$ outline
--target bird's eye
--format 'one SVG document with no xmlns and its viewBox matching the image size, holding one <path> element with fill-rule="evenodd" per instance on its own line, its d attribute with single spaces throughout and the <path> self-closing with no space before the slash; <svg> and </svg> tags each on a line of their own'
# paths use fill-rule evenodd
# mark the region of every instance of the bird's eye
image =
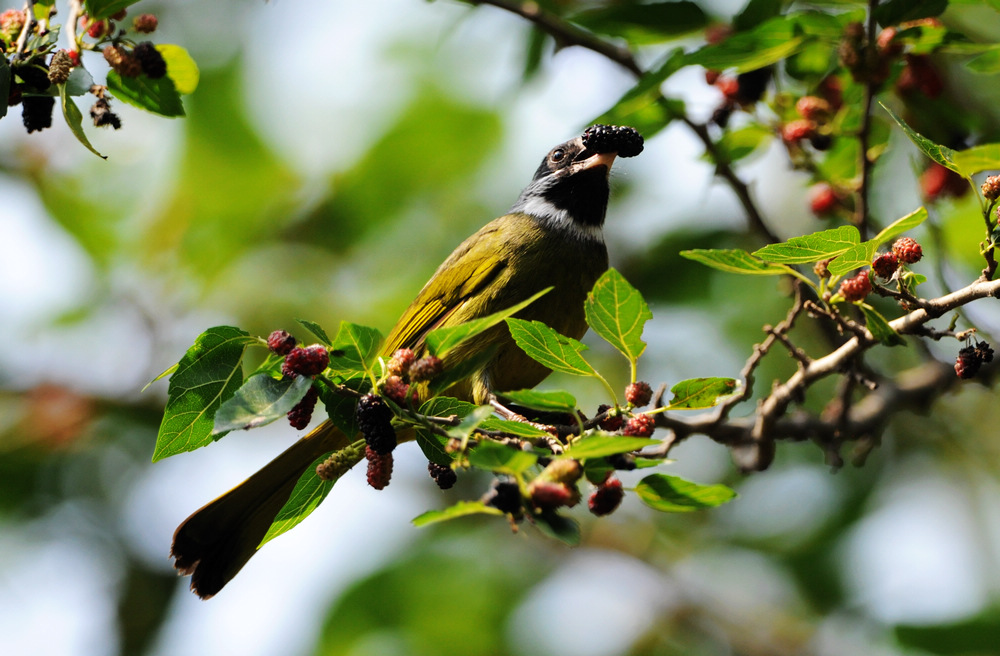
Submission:
<svg viewBox="0 0 1000 656">
<path fill-rule="evenodd" d="M 550 160 L 555 163 L 562 161 L 565 157 L 566 154 L 564 150 L 560 148 L 553 151 L 550 156 Z"/>
</svg>

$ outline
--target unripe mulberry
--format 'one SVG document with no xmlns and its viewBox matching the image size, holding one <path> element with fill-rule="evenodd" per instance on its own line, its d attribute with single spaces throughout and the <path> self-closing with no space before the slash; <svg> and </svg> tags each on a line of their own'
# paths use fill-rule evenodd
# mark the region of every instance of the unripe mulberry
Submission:
<svg viewBox="0 0 1000 656">
<path fill-rule="evenodd" d="M 895 253 L 890 251 L 886 253 L 881 254 L 874 259 L 872 263 L 872 270 L 880 277 L 884 279 L 890 279 L 898 267 L 898 259 Z"/>
<path fill-rule="evenodd" d="M 356 419 L 367 445 L 377 453 L 389 453 L 397 446 L 397 438 L 391 422 L 394 415 L 392 411 L 378 395 L 370 393 L 361 397 L 356 408 Z"/>
<path fill-rule="evenodd" d="M 981 187 L 982 195 L 988 200 L 996 200 L 1000 195 L 1000 175 L 994 175 L 986 178 Z"/>
<path fill-rule="evenodd" d="M 69 55 L 65 50 L 58 50 L 53 55 L 49 63 L 48 76 L 51 83 L 56 84 L 60 84 L 65 83 L 68 78 L 73 65 Z"/>
<path fill-rule="evenodd" d="M 919 243 L 909 237 L 901 237 L 892 245 L 892 250 L 899 261 L 908 264 L 914 264 L 922 258 L 922 248 Z"/>
<path fill-rule="evenodd" d="M 445 490 L 453 487 L 457 480 L 457 474 L 451 467 L 440 465 L 432 461 L 428 461 L 428 472 L 440 489 Z"/>
<path fill-rule="evenodd" d="M 788 143 L 792 143 L 809 138 L 816 130 L 816 125 L 814 121 L 805 119 L 798 119 L 786 123 L 782 128 L 782 139 Z"/>
<path fill-rule="evenodd" d="M 110 24 L 106 19 L 92 22 L 87 29 L 87 35 L 96 39 L 102 37 L 109 32 Z"/>
<path fill-rule="evenodd" d="M 152 43 L 147 41 L 139 43 L 134 48 L 133 54 L 140 64 L 143 73 L 151 79 L 157 79 L 163 77 L 166 73 L 167 68 L 166 63 L 160 53 Z"/>
<path fill-rule="evenodd" d="M 429 381 L 442 372 L 443 368 L 443 363 L 441 359 L 435 356 L 429 355 L 415 361 L 410 367 L 408 372 L 411 382 L 418 382 Z"/>
<path fill-rule="evenodd" d="M 321 373 L 329 365 L 329 354 L 326 348 L 318 343 L 304 348 L 297 347 L 288 352 L 282 365 L 282 373 L 287 376 L 301 375 L 306 376 L 313 376 Z"/>
<path fill-rule="evenodd" d="M 863 270 L 853 277 L 845 280 L 841 284 L 839 291 L 840 295 L 844 297 L 846 301 L 851 302 L 861 301 L 871 292 L 872 288 L 868 270 Z"/>
<path fill-rule="evenodd" d="M 381 392 L 398 405 L 403 406 L 407 406 L 409 402 L 408 398 L 410 387 L 399 375 L 392 375 L 387 377 L 381 386 Z"/>
<path fill-rule="evenodd" d="M 29 134 L 52 126 L 52 113 L 55 101 L 54 97 L 50 96 L 24 96 L 22 100 L 22 118 L 23 124 Z"/>
<path fill-rule="evenodd" d="M 648 383 L 642 381 L 638 381 L 627 385 L 625 392 L 625 397 L 628 403 L 636 407 L 641 407 L 650 403 L 653 391 Z"/>
<path fill-rule="evenodd" d="M 655 419 L 652 415 L 646 414 L 639 414 L 629 419 L 626 423 L 623 434 L 627 436 L 640 437 L 651 437 L 655 429 Z"/>
<path fill-rule="evenodd" d="M 962 379 L 971 379 L 977 374 L 982 364 L 982 360 L 976 351 L 976 347 L 970 345 L 963 348 L 959 351 L 954 367 L 957 376 Z"/>
<path fill-rule="evenodd" d="M 368 462 L 367 471 L 367 480 L 370 486 L 377 490 L 381 490 L 388 486 L 391 478 L 393 467 L 393 457 L 392 453 L 378 453 L 369 446 L 366 447 L 365 456 Z"/>
<path fill-rule="evenodd" d="M 611 513 L 619 506 L 624 496 L 621 480 L 613 476 L 609 476 L 590 496 L 588 500 L 588 507 L 591 513 L 597 516 L 603 516 Z"/>
<path fill-rule="evenodd" d="M 803 119 L 811 121 L 823 121 L 829 118 L 832 113 L 830 103 L 826 100 L 817 96 L 804 96 L 799 98 L 795 105 L 796 111 Z"/>
<path fill-rule="evenodd" d="M 529 486 L 528 491 L 529 497 L 533 505 L 542 510 L 553 510 L 560 507 L 575 505 L 574 496 L 574 490 L 565 484 L 553 482 L 535 480 Z"/>
<path fill-rule="evenodd" d="M 822 183 L 813 187 L 810 193 L 810 208 L 813 214 L 817 216 L 826 216 L 834 212 L 839 204 L 839 199 L 833 188 L 829 184 Z"/>
<path fill-rule="evenodd" d="M 409 369 L 415 360 L 415 354 L 413 350 L 408 348 L 402 348 L 396 350 L 388 361 L 386 366 L 389 374 L 401 377 L 405 377 L 408 373 Z"/>
<path fill-rule="evenodd" d="M 282 330 L 275 330 L 267 337 L 267 345 L 270 351 L 277 355 L 286 356 L 297 346 L 297 342 L 296 338 L 286 331 Z"/>
<path fill-rule="evenodd" d="M 739 94 L 739 83 L 736 78 L 729 76 L 720 76 L 715 83 L 715 84 L 725 99 L 734 104 Z"/>
<path fill-rule="evenodd" d="M 138 16 L 133 19 L 133 29 L 140 33 L 151 33 L 155 31 L 158 26 L 158 18 L 153 14 L 146 13 Z"/>
<path fill-rule="evenodd" d="M 306 394 L 287 414 L 288 421 L 292 427 L 298 430 L 304 429 L 309 423 L 319 395 L 317 388 L 314 386 L 308 390 Z"/>
</svg>

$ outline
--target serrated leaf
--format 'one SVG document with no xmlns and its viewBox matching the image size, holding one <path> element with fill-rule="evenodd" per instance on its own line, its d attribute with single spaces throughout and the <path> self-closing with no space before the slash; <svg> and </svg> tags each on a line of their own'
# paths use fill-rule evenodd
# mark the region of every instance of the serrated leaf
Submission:
<svg viewBox="0 0 1000 656">
<path fill-rule="evenodd" d="M 704 377 L 684 380 L 677 383 L 670 390 L 673 395 L 667 409 L 697 409 L 713 407 L 718 403 L 719 398 L 733 394 L 739 387 L 739 382 L 731 378 L 719 377 Z"/>
<path fill-rule="evenodd" d="M 484 440 L 475 448 L 468 453 L 468 461 L 471 466 L 501 474 L 519 475 L 537 463 L 538 453 L 524 451 L 492 441 Z"/>
<path fill-rule="evenodd" d="M 140 0 L 84 0 L 84 6 L 89 16 L 98 19 L 105 19 L 136 3 Z"/>
<path fill-rule="evenodd" d="M 719 506 L 731 500 L 737 496 L 734 490 L 724 485 L 703 485 L 665 474 L 653 474 L 642 479 L 635 489 L 638 496 L 648 507 L 665 512 L 687 512 Z"/>
<path fill-rule="evenodd" d="M 589 348 L 577 340 L 560 334 L 547 325 L 539 321 L 529 321 L 508 317 L 507 322 L 510 333 L 515 342 L 528 356 L 552 370 L 580 376 L 594 376 L 598 373 L 579 353 Z"/>
<path fill-rule="evenodd" d="M 598 279 L 585 301 L 585 314 L 588 325 L 598 334 L 623 354 L 633 365 L 645 350 L 646 344 L 640 339 L 646 322 L 652 318 L 652 314 L 640 292 L 636 289 L 616 270 L 611 268 Z"/>
<path fill-rule="evenodd" d="M 317 323 L 309 320 L 301 319 L 295 320 L 321 341 L 324 345 L 331 346 L 332 342 L 324 329 Z"/>
<path fill-rule="evenodd" d="M 788 274 L 791 270 L 786 266 L 767 262 L 755 257 L 746 251 L 738 249 L 692 249 L 679 252 L 682 257 L 704 264 L 712 268 L 726 272 L 753 275 L 777 275 Z"/>
<path fill-rule="evenodd" d="M 519 391 L 506 391 L 499 394 L 502 398 L 522 407 L 545 412 L 552 412 L 575 413 L 577 405 L 575 398 L 567 392 L 558 391 L 517 390 Z"/>
<path fill-rule="evenodd" d="M 578 546 L 581 540 L 580 527 L 576 520 L 562 516 L 553 511 L 548 511 L 532 517 L 536 527 L 545 535 L 571 546 Z"/>
<path fill-rule="evenodd" d="M 897 236 L 915 228 L 924 222 L 929 217 L 926 208 L 921 207 L 905 216 L 895 221 L 877 234 L 872 240 L 877 244 L 882 244 Z"/>
<path fill-rule="evenodd" d="M 171 376 L 168 391 L 168 399 L 159 431 L 153 455 L 154 462 L 172 455 L 197 449 L 219 439 L 222 435 L 212 435 L 213 419 L 218 408 L 236 392 L 243 380 L 241 360 L 246 346 L 258 341 L 243 330 L 227 326 L 219 326 L 207 330 L 200 335 L 178 363 L 176 371 Z"/>
<path fill-rule="evenodd" d="M 901 128 L 908 138 L 926 155 L 932 160 L 961 175 L 962 171 L 955 162 L 956 151 L 952 149 L 935 143 L 924 137 L 915 131 L 900 117 L 880 100 L 880 104 L 883 108 Z"/>
<path fill-rule="evenodd" d="M 82 113 L 67 92 L 66 84 L 58 84 L 60 95 L 60 102 L 64 118 L 71 131 L 80 143 L 93 153 L 103 159 L 108 159 L 92 146 L 82 128 Z"/>
<path fill-rule="evenodd" d="M 855 269 L 862 267 L 869 266 L 872 262 L 879 243 L 874 240 L 870 240 L 857 245 L 849 249 L 845 252 L 829 263 L 828 268 L 829 272 L 834 275 L 842 275 Z"/>
<path fill-rule="evenodd" d="M 154 47 L 161 55 L 166 65 L 166 76 L 173 81 L 176 92 L 182 95 L 191 94 L 196 90 L 200 77 L 200 72 L 196 63 L 185 48 L 174 44 L 159 44 Z"/>
<path fill-rule="evenodd" d="M 413 526 L 422 527 L 439 522 L 467 516 L 475 514 L 485 514 L 497 516 L 501 516 L 505 513 L 494 507 L 485 505 L 482 501 L 461 501 L 449 507 L 442 510 L 426 511 L 412 520 Z"/>
<path fill-rule="evenodd" d="M 961 175 L 968 177 L 983 171 L 993 171 L 1000 170 L 1000 143 L 990 143 L 974 146 L 965 150 L 955 152 L 953 156 L 954 162 L 958 168 Z"/>
<path fill-rule="evenodd" d="M 454 415 L 464 417 L 477 408 L 476 404 L 445 396 L 436 396 L 424 402 L 417 411 L 424 416 L 447 417 Z M 446 437 L 436 434 L 424 427 L 416 427 L 416 441 L 427 459 L 440 465 L 448 466 L 454 458 L 445 451 Z"/>
<path fill-rule="evenodd" d="M 449 351 L 468 339 L 482 333 L 522 310 L 553 289 L 549 287 L 532 296 L 526 300 L 502 311 L 455 326 L 437 329 L 429 332 L 425 340 L 428 349 L 432 354 L 443 358 Z"/>
<path fill-rule="evenodd" d="M 319 457 L 306 469 L 297 482 L 287 501 L 275 517 L 268 530 L 258 546 L 259 548 L 269 541 L 295 527 L 300 523 L 319 506 L 329 493 L 338 479 L 326 480 L 319 477 L 316 472 L 316 468 L 328 458 L 330 454 L 324 454 Z M 353 459 L 351 466 L 363 459 L 364 449 L 355 449 L 351 447 L 342 450 L 346 455 L 350 454 Z"/>
<path fill-rule="evenodd" d="M 647 438 L 601 434 L 584 437 L 572 443 L 564 452 L 555 458 L 571 458 L 581 460 L 607 457 L 607 456 L 639 450 L 648 446 L 659 444 L 659 440 Z"/>
<path fill-rule="evenodd" d="M 172 80 L 166 76 L 156 79 L 152 79 L 145 75 L 134 77 L 123 77 L 113 70 L 108 72 L 106 79 L 108 88 L 115 97 L 127 103 L 139 108 L 162 116 L 171 118 L 185 115 L 182 102 Z"/>
<path fill-rule="evenodd" d="M 771 263 L 796 264 L 810 263 L 838 256 L 861 242 L 860 233 L 855 226 L 841 226 L 836 228 L 822 231 L 799 237 L 793 237 L 784 242 L 777 244 L 770 244 L 754 252 L 753 255 Z"/>
<path fill-rule="evenodd" d="M 862 303 L 859 306 L 866 319 L 866 326 L 876 340 L 886 346 L 892 346 L 905 345 L 905 340 L 891 327 L 886 319 L 876 310 L 868 304 Z"/>
<path fill-rule="evenodd" d="M 256 428 L 285 417 L 306 394 L 312 385 L 312 378 L 305 376 L 277 379 L 265 374 L 258 374 L 248 378 L 230 399 L 221 404 L 215 415 L 212 435 L 220 434 L 235 430 Z"/>
<path fill-rule="evenodd" d="M 381 333 L 376 329 L 342 320 L 337 334 L 329 348 L 330 362 L 329 367 L 333 375 L 349 378 L 353 378 L 362 373 L 370 372 L 373 364 L 377 359 L 383 340 Z"/>
</svg>

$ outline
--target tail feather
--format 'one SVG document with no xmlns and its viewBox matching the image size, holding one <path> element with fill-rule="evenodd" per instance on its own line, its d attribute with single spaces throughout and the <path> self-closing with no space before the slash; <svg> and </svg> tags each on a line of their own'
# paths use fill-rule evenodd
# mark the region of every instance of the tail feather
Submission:
<svg viewBox="0 0 1000 656">
<path fill-rule="evenodd" d="M 206 600 L 222 589 L 240 570 L 254 554 L 277 514 L 288 500 L 296 483 L 308 467 L 320 456 L 349 446 L 351 439 L 329 422 L 325 422 L 286 450 L 242 483 L 195 512 L 180 525 L 175 532 L 170 555 L 175 559 L 174 566 L 182 574 L 192 576 L 191 590 Z"/>
</svg>

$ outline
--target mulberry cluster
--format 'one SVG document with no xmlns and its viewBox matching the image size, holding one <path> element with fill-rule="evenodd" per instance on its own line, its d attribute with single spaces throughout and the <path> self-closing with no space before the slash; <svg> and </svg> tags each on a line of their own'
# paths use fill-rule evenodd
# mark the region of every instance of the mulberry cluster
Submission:
<svg viewBox="0 0 1000 656">
<path fill-rule="evenodd" d="M 922 249 L 919 243 L 909 237 L 902 237 L 893 243 L 892 250 L 899 262 L 909 264 L 915 263 L 922 258 Z"/>
<path fill-rule="evenodd" d="M 593 515 L 602 516 L 612 513 L 619 506 L 624 496 L 621 480 L 609 474 L 605 480 L 591 495 L 588 500 L 588 508 Z"/>
<path fill-rule="evenodd" d="M 839 290 L 840 295 L 849 302 L 855 302 L 863 300 L 872 290 L 872 287 L 868 270 L 863 270 L 853 277 L 845 280 L 841 284 Z"/>
<path fill-rule="evenodd" d="M 452 488 L 457 481 L 457 474 L 451 467 L 440 465 L 432 461 L 428 461 L 428 472 L 440 489 L 444 490 Z"/>
<path fill-rule="evenodd" d="M 286 356 L 297 346 L 297 342 L 296 338 L 286 331 L 282 330 L 275 330 L 268 336 L 267 343 L 269 350 L 278 355 Z"/>
<path fill-rule="evenodd" d="M 641 407 L 649 404 L 652 398 L 652 389 L 648 383 L 642 381 L 638 381 L 630 384 L 626 387 L 625 394 L 626 401 L 636 407 Z"/>
<path fill-rule="evenodd" d="M 613 126 L 598 124 L 586 129 L 582 137 L 584 147 L 598 153 L 616 152 L 621 157 L 634 157 L 641 153 L 644 147 L 643 137 L 634 128 L 626 126 Z"/>
<path fill-rule="evenodd" d="M 371 450 L 379 454 L 390 454 L 397 445 L 396 433 L 391 424 L 393 412 L 378 395 L 370 393 L 361 397 L 356 408 L 356 418 L 360 429 L 364 436 L 366 443 Z"/>
<path fill-rule="evenodd" d="M 379 453 L 372 449 L 371 446 L 366 446 L 365 456 L 368 462 L 367 471 L 367 480 L 370 486 L 377 490 L 381 490 L 388 486 L 391 478 L 393 467 L 393 458 L 392 453 Z"/>
<path fill-rule="evenodd" d="M 886 253 L 881 254 L 874 259 L 872 263 L 872 270 L 880 277 L 884 279 L 891 278 L 898 268 L 898 259 L 895 253 L 890 251 Z"/>
<path fill-rule="evenodd" d="M 52 123 L 52 113 L 55 101 L 55 98 L 51 96 L 24 96 L 22 100 L 22 118 L 23 124 L 28 133 L 39 131 L 51 127 Z"/>
<path fill-rule="evenodd" d="M 655 419 L 652 415 L 646 414 L 638 414 L 627 421 L 624 429 L 623 434 L 627 436 L 640 437 L 651 437 L 655 429 Z"/>
<path fill-rule="evenodd" d="M 959 353 L 954 366 L 957 376 L 962 379 L 970 379 L 974 377 L 980 369 L 982 364 L 991 362 L 995 353 L 988 343 L 984 342 L 978 342 L 977 344 L 967 346 L 961 349 Z"/>
<path fill-rule="evenodd" d="M 318 343 L 304 348 L 300 347 L 292 348 L 287 354 L 282 365 L 282 375 L 293 377 L 297 375 L 312 376 L 322 373 L 329 364 L 329 354 L 326 348 Z"/>
<path fill-rule="evenodd" d="M 302 430 L 309 424 L 311 417 L 319 396 L 318 390 L 315 385 L 310 388 L 306 394 L 287 414 L 288 421 L 292 427 L 298 430 Z"/>
</svg>

